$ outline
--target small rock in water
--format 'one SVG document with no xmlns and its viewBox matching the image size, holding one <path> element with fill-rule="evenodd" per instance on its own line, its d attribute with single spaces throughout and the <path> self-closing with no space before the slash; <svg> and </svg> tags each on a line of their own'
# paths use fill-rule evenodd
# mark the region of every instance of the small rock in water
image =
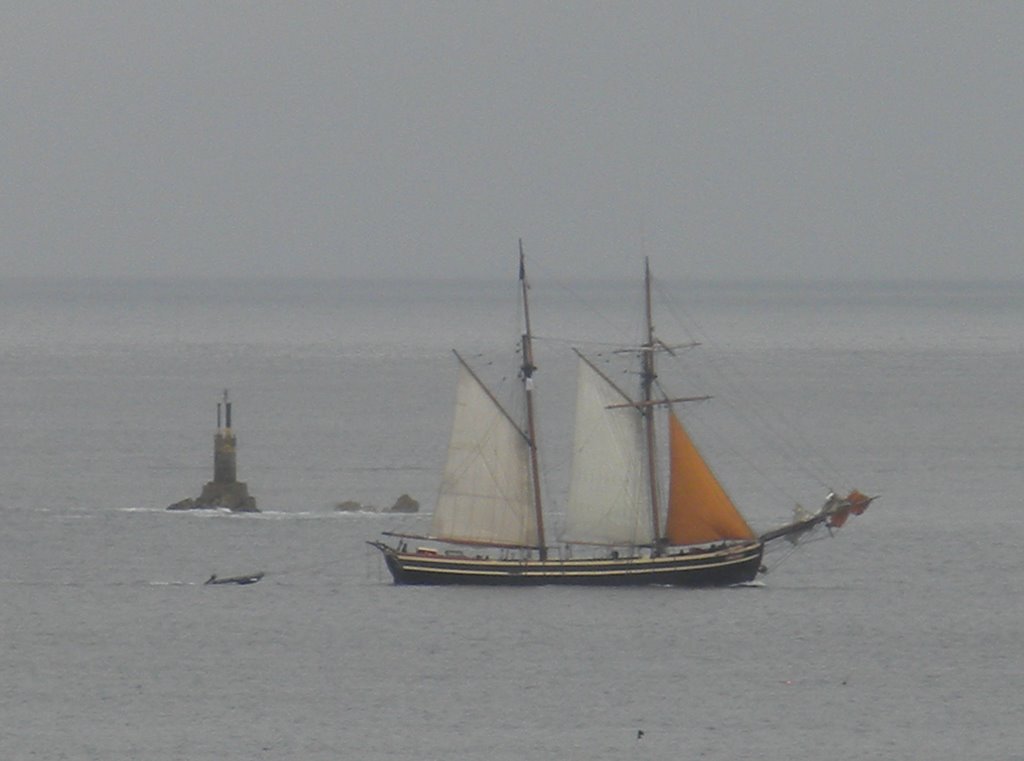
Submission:
<svg viewBox="0 0 1024 761">
<path fill-rule="evenodd" d="M 353 512 L 370 511 L 372 508 L 356 501 L 352 500 L 349 500 L 335 504 L 335 511 L 348 512 Z"/>
<path fill-rule="evenodd" d="M 407 494 L 402 494 L 394 504 L 387 512 L 398 512 L 407 513 L 418 512 L 419 508 L 419 502 L 411 497 Z"/>
</svg>

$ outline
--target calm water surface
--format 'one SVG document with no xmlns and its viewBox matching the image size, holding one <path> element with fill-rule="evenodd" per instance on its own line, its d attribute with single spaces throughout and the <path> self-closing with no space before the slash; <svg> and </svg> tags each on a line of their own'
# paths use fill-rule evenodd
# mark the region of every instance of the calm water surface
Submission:
<svg viewBox="0 0 1024 761">
<path fill-rule="evenodd" d="M 1024 677 L 1018 634 L 1024 628 L 1020 378 L 1024 378 L 1024 286 L 659 285 L 672 304 L 658 323 L 663 338 L 702 342 L 671 367 L 682 393 L 713 393 L 713 401 L 688 409 L 688 422 L 727 487 L 757 530 L 785 521 L 795 502 L 815 508 L 829 488 L 860 488 L 883 499 L 832 539 L 771 556 L 762 586 L 719 590 L 395 588 L 366 540 L 389 528 L 423 528 L 429 518 L 449 429 L 457 346 L 502 390 L 515 373 L 497 360 L 516 344 L 514 283 L 149 283 L 21 281 L 0 283 L 0 386 L 4 391 L 0 492 L 0 613 L 3 623 L 0 748 L 11 759 L 498 759 L 549 758 L 1024 759 L 1018 721 Z M 533 285 L 547 493 L 555 524 L 565 489 L 574 374 L 568 346 L 636 338 L 639 293 L 607 284 L 568 287 Z M 230 387 L 239 442 L 239 473 L 265 512 L 249 516 L 166 513 L 162 507 L 198 492 L 211 473 L 216 400 Z M 336 514 L 332 504 L 349 499 L 386 506 L 404 492 L 423 502 L 424 515 Z M 251 587 L 202 587 L 207 575 L 261 571 L 267 578 Z"/>
</svg>

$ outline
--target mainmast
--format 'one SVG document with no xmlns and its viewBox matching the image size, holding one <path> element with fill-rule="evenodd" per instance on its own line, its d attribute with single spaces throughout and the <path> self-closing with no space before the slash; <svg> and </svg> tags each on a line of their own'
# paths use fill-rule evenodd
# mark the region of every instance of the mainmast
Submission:
<svg viewBox="0 0 1024 761">
<path fill-rule="evenodd" d="M 523 353 L 521 371 L 526 401 L 527 429 L 529 435 L 531 474 L 537 530 L 539 558 L 546 561 L 547 553 L 543 519 L 537 440 L 534 418 L 532 374 L 537 369 L 533 362 L 531 332 L 528 302 L 528 287 L 525 274 L 525 260 L 522 242 L 519 238 L 520 269 L 519 275 L 524 313 L 524 332 L 522 338 L 522 349 Z"/>
<path fill-rule="evenodd" d="M 648 469 L 650 488 L 652 531 L 653 545 L 657 553 L 661 538 L 657 480 L 657 462 L 655 444 L 655 407 L 652 403 L 653 387 L 656 377 L 654 356 L 655 344 L 651 299 L 651 283 L 649 261 L 646 256 L 644 261 L 645 277 L 645 306 L 646 338 L 642 353 L 642 408 L 646 437 Z"/>
</svg>

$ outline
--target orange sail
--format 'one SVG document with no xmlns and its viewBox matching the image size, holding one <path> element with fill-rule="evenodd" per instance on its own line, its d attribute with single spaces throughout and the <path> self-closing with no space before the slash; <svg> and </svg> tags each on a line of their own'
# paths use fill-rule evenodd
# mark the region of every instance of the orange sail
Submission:
<svg viewBox="0 0 1024 761">
<path fill-rule="evenodd" d="M 830 515 L 826 523 L 831 528 L 840 528 L 845 524 L 849 517 L 851 509 L 848 505 L 839 509 Z"/>
<path fill-rule="evenodd" d="M 874 498 L 869 497 L 856 490 L 852 490 L 843 501 L 845 505 L 834 512 L 828 519 L 827 524 L 830 528 L 838 528 L 843 526 L 851 514 L 856 515 L 861 515 L 868 507 Z"/>
<path fill-rule="evenodd" d="M 868 497 L 857 490 L 852 490 L 845 499 L 851 504 L 851 512 L 855 515 L 860 515 L 864 513 L 873 500 L 873 497 Z"/>
<path fill-rule="evenodd" d="M 755 535 L 733 504 L 702 457 L 673 411 L 669 410 L 670 457 L 670 489 L 666 537 L 671 545 L 703 544 L 727 540 L 754 540 Z"/>
</svg>

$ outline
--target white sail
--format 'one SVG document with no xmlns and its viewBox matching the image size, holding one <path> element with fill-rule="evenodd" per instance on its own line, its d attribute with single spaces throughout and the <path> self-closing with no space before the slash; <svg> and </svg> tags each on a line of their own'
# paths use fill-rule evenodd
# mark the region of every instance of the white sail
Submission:
<svg viewBox="0 0 1024 761">
<path fill-rule="evenodd" d="M 609 405 L 621 405 L 624 399 L 602 376 L 581 359 L 579 363 L 574 444 L 569 499 L 567 508 L 565 540 L 609 544 L 646 544 L 652 541 L 648 488 L 643 466 L 641 417 L 632 406 L 609 409 Z"/>
<path fill-rule="evenodd" d="M 468 370 L 460 366 L 454 422 L 439 498 L 433 516 L 432 533 L 435 537 L 456 541 L 505 545 L 536 546 L 538 536 L 535 513 L 531 498 L 529 470 L 529 446 L 519 429 L 512 423 Z"/>
</svg>

